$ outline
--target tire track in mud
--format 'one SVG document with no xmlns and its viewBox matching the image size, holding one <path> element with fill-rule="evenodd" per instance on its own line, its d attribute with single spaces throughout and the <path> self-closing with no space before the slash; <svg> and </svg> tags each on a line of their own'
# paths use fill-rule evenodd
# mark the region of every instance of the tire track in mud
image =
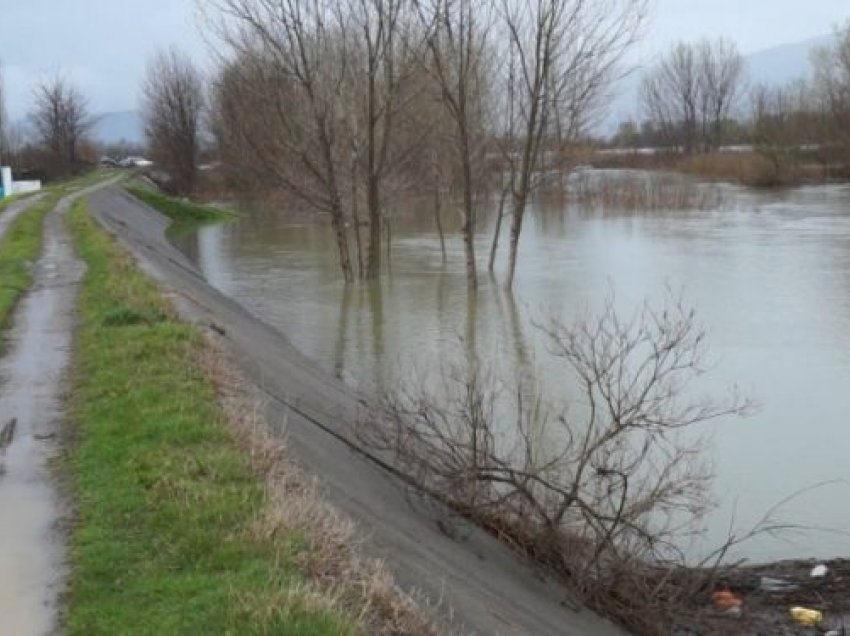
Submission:
<svg viewBox="0 0 850 636">
<path fill-rule="evenodd" d="M 22 636 L 50 633 L 56 629 L 57 605 L 65 577 L 63 534 L 68 508 L 57 490 L 51 465 L 58 456 L 63 408 L 64 381 L 71 355 L 74 304 L 85 266 L 76 258 L 64 216 L 75 199 L 101 187 L 105 183 L 65 196 L 45 218 L 43 252 L 34 269 L 34 285 L 15 311 L 6 355 L 0 361 L 0 622 L 0 632 Z M 30 199 L 16 205 L 16 216 L 35 201 Z M 1 218 L 11 213 L 8 208 Z"/>
</svg>

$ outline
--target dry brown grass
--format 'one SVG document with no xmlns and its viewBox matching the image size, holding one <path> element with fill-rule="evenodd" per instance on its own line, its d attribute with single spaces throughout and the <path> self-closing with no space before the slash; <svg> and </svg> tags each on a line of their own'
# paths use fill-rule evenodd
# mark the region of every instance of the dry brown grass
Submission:
<svg viewBox="0 0 850 636">
<path fill-rule="evenodd" d="M 802 182 L 805 178 L 802 169 L 788 158 L 773 161 L 766 156 L 755 152 L 735 152 L 725 153 L 716 152 L 695 155 L 678 160 L 675 169 L 707 180 L 726 181 L 757 187 L 788 185 Z"/>
<path fill-rule="evenodd" d="M 267 595 L 242 599 L 244 607 L 263 624 L 285 608 L 298 607 L 342 610 L 345 615 L 352 617 L 367 635 L 424 636 L 449 633 L 449 626 L 442 623 L 428 599 L 407 593 L 398 586 L 385 562 L 362 555 L 362 540 L 354 523 L 343 515 L 324 499 L 316 479 L 307 475 L 288 452 L 284 440 L 270 433 L 263 414 L 265 404 L 259 393 L 210 340 L 210 346 L 205 348 L 201 365 L 216 387 L 221 405 L 240 445 L 249 455 L 252 467 L 265 481 L 267 501 L 260 516 L 252 522 L 246 530 L 249 539 L 291 545 L 293 536 L 307 542 L 307 548 L 298 552 L 297 565 L 310 583 L 300 588 L 275 588 L 272 581 Z"/>
<path fill-rule="evenodd" d="M 674 175 L 655 174 L 650 177 L 644 174 L 584 173 L 571 180 L 568 192 L 568 200 L 582 207 L 596 210 L 641 211 L 655 211 L 712 210 L 724 206 L 724 197 L 722 191 L 709 184 L 696 183 L 692 180 Z"/>
<path fill-rule="evenodd" d="M 827 177 L 822 166 L 817 165 L 811 158 L 796 157 L 788 153 L 763 153 L 752 151 L 738 152 L 714 152 L 685 156 L 673 153 L 661 153 L 653 155 L 630 154 L 601 156 L 597 154 L 590 163 L 601 168 L 655 170 L 679 172 L 709 181 L 721 181 L 757 187 L 790 186 L 808 183 L 823 182 Z"/>
</svg>

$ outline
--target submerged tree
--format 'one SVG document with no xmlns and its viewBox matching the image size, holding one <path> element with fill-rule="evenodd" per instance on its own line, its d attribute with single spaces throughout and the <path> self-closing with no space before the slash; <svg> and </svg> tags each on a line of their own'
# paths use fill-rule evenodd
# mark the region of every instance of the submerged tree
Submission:
<svg viewBox="0 0 850 636">
<path fill-rule="evenodd" d="M 310 208 L 329 215 L 336 240 L 343 277 L 347 282 L 355 279 L 347 237 L 344 203 L 344 168 L 350 160 L 350 149 L 343 135 L 345 120 L 341 99 L 348 69 L 343 37 L 334 19 L 336 4 L 327 0 L 305 3 L 294 0 L 219 0 L 216 4 L 225 16 L 218 28 L 219 34 L 233 55 L 219 84 L 219 130 L 225 115 L 228 136 L 244 142 L 271 178 Z"/>
<path fill-rule="evenodd" d="M 420 40 L 412 30 L 409 0 L 349 0 L 339 3 L 328 0 L 306 3 L 291 0 L 217 0 L 224 17 L 216 29 L 233 56 L 225 63 L 217 89 L 216 119 L 218 139 L 233 148 L 243 143 L 280 186 L 308 207 L 329 215 L 336 238 L 344 279 L 352 281 L 356 272 L 350 253 L 348 233 L 353 223 L 361 277 L 377 278 L 382 268 L 382 233 L 387 215 L 387 198 L 394 178 L 408 160 L 416 136 L 406 131 L 410 118 L 399 114 L 414 102 L 412 71 L 421 55 Z M 360 238 L 361 202 L 366 211 L 369 238 L 364 260 Z"/>
<path fill-rule="evenodd" d="M 511 176 L 511 220 L 507 287 L 513 284 L 517 264 L 519 240 L 530 195 L 539 183 L 541 173 L 558 166 L 569 146 L 603 108 L 602 99 L 616 74 L 617 64 L 638 35 L 648 10 L 648 0 L 600 0 L 593 2 L 581 0 L 535 0 L 529 3 L 519 3 L 503 0 L 502 14 L 513 72 L 505 92 L 505 110 L 509 128 L 517 136 L 508 153 Z"/>
<path fill-rule="evenodd" d="M 154 160 L 167 171 L 171 179 L 170 185 L 174 192 L 184 195 L 192 193 L 195 185 L 200 149 L 201 120 L 204 103 L 203 79 L 201 73 L 188 57 L 174 49 L 158 53 L 149 65 L 142 91 L 142 112 L 148 144 Z"/>
<path fill-rule="evenodd" d="M 475 286 L 477 269 L 475 251 L 476 213 L 482 194 L 496 181 L 504 186 L 503 204 L 512 214 L 508 284 L 513 281 L 520 232 L 527 202 L 545 170 L 553 168 L 602 107 L 601 98 L 616 73 L 615 66 L 641 26 L 649 0 L 538 0 L 527 5 L 506 0 L 360 0 L 300 2 L 295 0 L 217 0 L 211 4 L 222 12 L 215 27 L 225 45 L 226 56 L 216 85 L 214 109 L 215 132 L 223 155 L 238 179 L 280 188 L 308 207 L 329 215 L 336 238 L 343 278 L 378 277 L 382 267 L 380 240 L 395 196 L 404 191 L 433 194 L 436 206 L 443 209 L 452 194 L 458 197 L 469 284 Z M 360 229 L 368 225 L 368 245 L 364 248 Z M 352 259 L 349 243 L 352 232 L 358 258 Z M 439 211 L 435 217 L 442 237 Z"/>
<path fill-rule="evenodd" d="M 424 0 L 416 3 L 426 31 L 430 58 L 424 63 L 433 75 L 439 88 L 440 100 L 451 126 L 444 134 L 451 140 L 454 162 L 458 167 L 461 195 L 461 230 L 465 249 L 467 279 L 471 289 L 477 287 L 477 271 L 475 244 L 477 196 L 483 188 L 486 166 L 486 149 L 489 133 L 483 107 L 487 97 L 487 81 L 493 70 L 490 38 L 493 19 L 493 8 L 490 0 Z"/>
</svg>

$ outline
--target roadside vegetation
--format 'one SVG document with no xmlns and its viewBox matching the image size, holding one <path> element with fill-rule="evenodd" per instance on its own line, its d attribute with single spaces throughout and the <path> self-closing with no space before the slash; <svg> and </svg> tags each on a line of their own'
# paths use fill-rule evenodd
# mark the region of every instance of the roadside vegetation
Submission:
<svg viewBox="0 0 850 636">
<path fill-rule="evenodd" d="M 261 408 L 196 329 L 180 322 L 163 296 L 89 216 L 84 202 L 78 202 L 70 216 L 73 237 L 88 268 L 81 293 L 72 385 L 73 440 L 67 463 L 77 515 L 69 541 L 70 576 L 66 618 L 69 634 L 229 633 L 234 634 L 427 634 L 436 632 L 409 598 L 401 594 L 380 564 L 356 556 L 354 528 L 321 500 L 313 483 L 287 458 L 284 449 L 262 433 Z"/>
<path fill-rule="evenodd" d="M 735 43 L 724 39 L 677 43 L 643 76 L 640 120 L 623 121 L 610 143 L 619 150 L 657 148 L 657 154 L 623 153 L 599 157 L 601 164 L 676 170 L 711 179 L 721 179 L 765 187 L 849 179 L 850 175 L 850 136 L 847 131 L 850 120 L 850 27 L 850 22 L 836 29 L 832 43 L 817 49 L 812 53 L 809 73 L 784 85 L 748 84 L 743 61 Z"/>
<path fill-rule="evenodd" d="M 195 203 L 188 200 L 173 198 L 149 188 L 137 185 L 129 185 L 125 188 L 129 193 L 170 218 L 175 224 L 184 225 L 197 225 L 233 219 L 235 214 L 225 209 L 212 206 Z"/>
</svg>

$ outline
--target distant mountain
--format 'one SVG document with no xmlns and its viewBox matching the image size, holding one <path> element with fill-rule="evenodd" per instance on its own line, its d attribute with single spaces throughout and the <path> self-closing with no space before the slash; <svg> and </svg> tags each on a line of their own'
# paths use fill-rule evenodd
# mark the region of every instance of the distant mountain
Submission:
<svg viewBox="0 0 850 636">
<path fill-rule="evenodd" d="M 116 144 L 122 141 L 134 145 L 144 143 L 144 127 L 138 111 L 126 111 L 106 113 L 99 115 L 95 124 L 92 129 L 92 135 L 95 140 L 104 144 Z"/>
<path fill-rule="evenodd" d="M 814 49 L 831 44 L 833 40 L 833 35 L 825 35 L 802 41 L 780 45 L 759 51 L 745 56 L 748 82 L 750 86 L 759 84 L 780 85 L 801 78 L 809 76 L 811 69 L 810 59 Z M 601 127 L 600 133 L 607 135 L 614 133 L 618 124 L 630 118 L 638 120 L 642 117 L 639 95 L 642 76 L 648 69 L 644 69 L 628 76 L 615 87 L 616 94 L 611 103 L 610 114 Z"/>
<path fill-rule="evenodd" d="M 812 53 L 816 48 L 830 45 L 833 41 L 833 35 L 826 35 L 803 41 L 777 46 L 748 55 L 746 59 L 751 84 L 763 83 L 771 85 L 783 84 L 796 79 L 808 76 L 812 70 L 810 62 Z"/>
</svg>

